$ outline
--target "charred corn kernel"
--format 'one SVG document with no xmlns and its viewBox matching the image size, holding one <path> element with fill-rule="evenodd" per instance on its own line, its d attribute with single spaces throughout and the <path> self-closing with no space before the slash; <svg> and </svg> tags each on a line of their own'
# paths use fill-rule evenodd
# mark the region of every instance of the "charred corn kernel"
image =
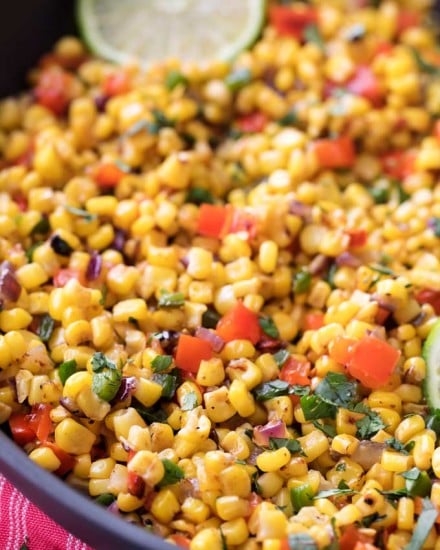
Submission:
<svg viewBox="0 0 440 550">
<path fill-rule="evenodd" d="M 217 389 L 205 393 L 203 397 L 207 415 L 212 422 L 224 422 L 233 416 L 236 412 L 229 399 L 229 390 L 224 386 Z"/>
<path fill-rule="evenodd" d="M 225 450 L 229 452 L 236 457 L 237 460 L 246 460 L 250 454 L 250 450 L 248 445 L 244 437 L 235 432 L 232 431 L 227 434 L 221 439 L 221 445 Z"/>
<path fill-rule="evenodd" d="M 246 517 L 249 512 L 249 502 L 246 500 L 235 495 L 225 496 L 219 497 L 216 501 L 215 505 L 217 514 L 222 520 L 229 521 L 242 517 Z"/>
<path fill-rule="evenodd" d="M 28 312 L 21 308 L 12 308 L 14 309 L 6 310 L 0 312 L 0 329 L 4 332 L 14 331 L 26 328 L 30 324 L 32 320 L 32 316 Z"/>
<path fill-rule="evenodd" d="M 51 472 L 55 471 L 61 466 L 61 462 L 55 454 L 53 450 L 47 447 L 40 447 L 33 450 L 29 455 L 30 459 L 41 467 Z"/>
<path fill-rule="evenodd" d="M 57 425 L 55 429 L 55 443 L 63 450 L 71 454 L 78 455 L 89 453 L 96 439 L 94 434 L 89 430 L 71 418 L 66 418 Z"/>
<path fill-rule="evenodd" d="M 367 516 L 374 513 L 378 513 L 382 508 L 384 504 L 384 498 L 378 489 L 372 488 L 365 491 L 363 491 L 361 496 L 355 503 L 356 507 L 360 510 L 363 516 Z"/>
<path fill-rule="evenodd" d="M 257 467 L 264 472 L 274 472 L 278 470 L 284 466 L 289 462 L 290 458 L 290 452 L 285 448 L 281 448 L 274 451 L 265 451 L 257 456 Z"/>
<path fill-rule="evenodd" d="M 165 524 L 170 522 L 173 518 L 180 510 L 180 505 L 176 497 L 172 491 L 168 489 L 162 489 L 154 498 L 151 505 L 150 509 L 152 514 L 161 522 Z"/>
<path fill-rule="evenodd" d="M 405 455 L 391 451 L 386 450 L 382 453 L 381 462 L 381 466 L 386 470 L 390 472 L 396 472 L 400 473 L 409 469 L 413 466 L 414 460 L 412 456 Z"/>
<path fill-rule="evenodd" d="M 400 413 L 402 405 L 399 397 L 396 393 L 379 391 L 373 391 L 368 397 L 368 405 L 372 408 L 379 407 L 394 410 Z"/>
<path fill-rule="evenodd" d="M 115 463 L 114 459 L 110 458 L 102 459 L 97 460 L 90 464 L 89 473 L 89 477 L 93 479 L 105 479 L 109 478 L 116 463 Z M 81 456 L 87 456 L 86 454 Z"/>
<path fill-rule="evenodd" d="M 167 424 L 155 422 L 150 424 L 149 428 L 151 439 L 151 450 L 155 452 L 159 452 L 168 448 L 172 447 L 174 436 L 172 428 Z"/>
<path fill-rule="evenodd" d="M 248 390 L 251 390 L 261 382 L 263 377 L 261 370 L 256 364 L 251 361 L 247 359 L 244 359 L 236 362 L 232 361 L 231 362 L 226 369 L 226 372 L 230 379 L 233 380 L 237 379 L 242 380 L 245 384 Z"/>
<path fill-rule="evenodd" d="M 163 464 L 159 457 L 153 452 L 146 450 L 139 450 L 133 457 L 128 464 L 128 470 L 142 477 L 146 484 L 152 487 L 161 481 L 164 476 L 165 472 Z"/>
<path fill-rule="evenodd" d="M 237 379 L 232 382 L 229 388 L 229 399 L 232 405 L 240 416 L 245 417 L 252 415 L 255 411 L 255 402 L 253 397 L 247 389 L 246 384 L 241 380 Z"/>
</svg>

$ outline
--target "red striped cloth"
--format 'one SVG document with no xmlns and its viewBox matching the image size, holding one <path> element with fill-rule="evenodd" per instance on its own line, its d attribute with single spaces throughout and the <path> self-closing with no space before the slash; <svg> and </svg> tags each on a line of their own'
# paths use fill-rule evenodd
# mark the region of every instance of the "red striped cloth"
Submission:
<svg viewBox="0 0 440 550">
<path fill-rule="evenodd" d="M 0 474 L 0 550 L 18 550 L 27 548 L 31 550 L 92 550 L 89 546 L 73 536 L 52 520 L 35 506 Z"/>
</svg>

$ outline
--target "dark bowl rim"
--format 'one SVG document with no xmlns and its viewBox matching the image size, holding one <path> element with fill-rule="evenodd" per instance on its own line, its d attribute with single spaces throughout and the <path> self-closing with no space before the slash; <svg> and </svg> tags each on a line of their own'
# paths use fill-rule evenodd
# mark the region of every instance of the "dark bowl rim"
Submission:
<svg viewBox="0 0 440 550">
<path fill-rule="evenodd" d="M 95 550 L 119 550 L 123 548 L 129 550 L 171 550 L 177 548 L 162 539 L 111 514 L 93 501 L 72 488 L 65 482 L 33 463 L 23 451 L 4 433 L 0 429 L 0 472 L 13 484 L 32 502 L 46 514 L 68 531 L 89 545 Z"/>
</svg>

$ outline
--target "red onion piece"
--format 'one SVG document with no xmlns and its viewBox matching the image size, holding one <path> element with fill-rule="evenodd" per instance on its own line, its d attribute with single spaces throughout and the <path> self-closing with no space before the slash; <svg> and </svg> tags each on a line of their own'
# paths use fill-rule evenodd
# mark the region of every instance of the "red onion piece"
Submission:
<svg viewBox="0 0 440 550">
<path fill-rule="evenodd" d="M 115 397 L 112 401 L 116 403 L 123 401 L 132 395 L 132 394 L 136 389 L 137 385 L 137 381 L 136 377 L 123 377 L 118 391 Z"/>
<path fill-rule="evenodd" d="M 280 420 L 270 420 L 266 425 L 260 426 L 255 426 L 253 433 L 253 442 L 260 446 L 269 446 L 269 438 L 286 438 L 288 435 L 285 423 Z"/>
<path fill-rule="evenodd" d="M 355 268 L 359 267 L 362 263 L 361 260 L 349 252 L 344 252 L 340 254 L 340 255 L 336 257 L 335 261 L 338 267 L 345 266 Z"/>
<path fill-rule="evenodd" d="M 391 302 L 386 300 L 383 295 L 375 294 L 374 293 L 371 297 L 372 300 L 377 302 L 380 307 L 392 313 L 396 310 L 396 306 L 395 304 Z"/>
<path fill-rule="evenodd" d="M 102 257 L 98 252 L 93 252 L 93 253 L 88 264 L 85 276 L 88 281 L 93 281 L 97 280 L 101 272 L 102 268 Z"/>
<path fill-rule="evenodd" d="M 114 515 L 119 516 L 121 516 L 117 503 L 117 501 L 112 502 L 108 507 L 107 510 Z"/>
<path fill-rule="evenodd" d="M 5 261 L 0 264 L 0 300 L 17 301 L 21 293 L 21 286 L 16 277 L 14 269 L 11 263 L 7 261 Z"/>
<path fill-rule="evenodd" d="M 301 218 L 306 221 L 311 221 L 312 215 L 312 208 L 311 206 L 296 200 L 292 200 L 289 204 L 289 213 L 295 215 L 299 216 Z"/>
<path fill-rule="evenodd" d="M 78 406 L 74 400 L 68 397 L 63 397 L 59 399 L 59 403 L 68 411 L 75 416 L 82 417 L 86 416 L 80 411 L 80 410 Z"/>
<path fill-rule="evenodd" d="M 126 235 L 124 231 L 120 229 L 115 230 L 115 237 L 113 242 L 110 247 L 122 253 L 125 245 L 126 239 Z"/>
<path fill-rule="evenodd" d="M 325 270 L 328 266 L 330 262 L 330 258 L 322 254 L 318 254 L 309 264 L 307 269 L 311 275 L 315 275 L 319 274 Z"/>
<path fill-rule="evenodd" d="M 198 327 L 195 333 L 196 337 L 209 342 L 214 352 L 219 353 L 223 348 L 226 342 L 218 335 L 215 332 L 203 327 Z"/>
</svg>

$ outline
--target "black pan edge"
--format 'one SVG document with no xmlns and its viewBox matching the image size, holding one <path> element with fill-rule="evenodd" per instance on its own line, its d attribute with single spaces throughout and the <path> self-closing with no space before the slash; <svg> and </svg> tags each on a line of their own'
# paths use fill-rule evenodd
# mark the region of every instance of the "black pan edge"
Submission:
<svg viewBox="0 0 440 550">
<path fill-rule="evenodd" d="M 22 493 L 51 518 L 73 534 L 97 550 L 176 550 L 176 546 L 167 543 L 163 540 L 113 515 L 70 487 L 66 483 L 34 464 L 21 449 L 0 430 L 0 472 L 14 484 Z"/>
</svg>

